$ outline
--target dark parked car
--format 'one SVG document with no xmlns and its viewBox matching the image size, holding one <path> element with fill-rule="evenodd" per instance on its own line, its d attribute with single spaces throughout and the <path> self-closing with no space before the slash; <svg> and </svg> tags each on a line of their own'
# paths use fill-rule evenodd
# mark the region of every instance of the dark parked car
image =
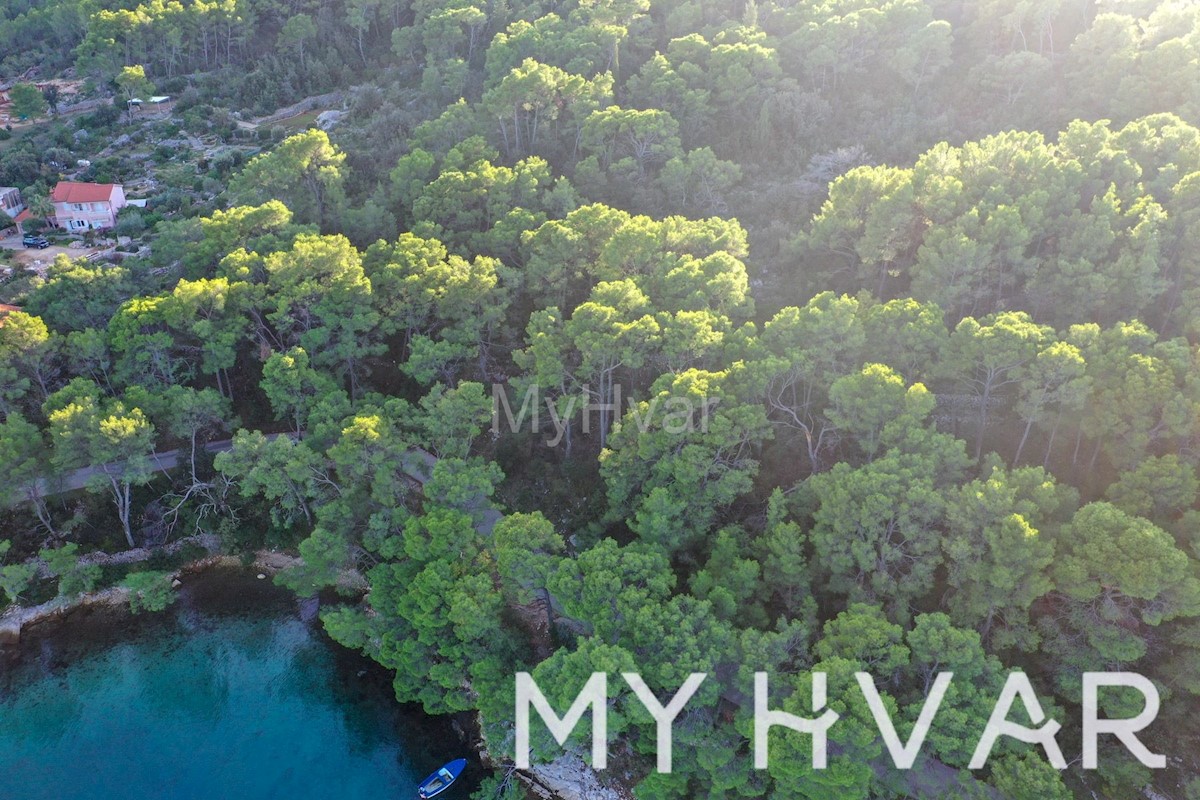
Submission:
<svg viewBox="0 0 1200 800">
<path fill-rule="evenodd" d="M 27 247 L 42 249 L 49 247 L 50 243 L 45 237 L 33 235 L 25 235 L 22 240 L 23 245 Z"/>
</svg>

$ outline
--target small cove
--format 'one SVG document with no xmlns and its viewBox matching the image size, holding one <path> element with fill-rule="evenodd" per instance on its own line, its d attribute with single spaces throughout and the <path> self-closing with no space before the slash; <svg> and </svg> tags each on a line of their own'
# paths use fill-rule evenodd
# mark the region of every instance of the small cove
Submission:
<svg viewBox="0 0 1200 800">
<path fill-rule="evenodd" d="M 122 610 L 86 608 L 29 629 L 19 645 L 0 652 L 0 797 L 4 800 L 90 800 L 158 798 L 346 798 L 412 798 L 419 780 L 448 759 L 472 755 L 447 721 L 395 703 L 387 673 L 369 661 L 336 645 L 322 632 L 314 607 L 244 570 L 214 569 L 186 577 L 177 603 L 164 613 L 132 615 Z M 447 798 L 466 798 L 481 773 L 474 757 L 468 773 Z"/>
</svg>

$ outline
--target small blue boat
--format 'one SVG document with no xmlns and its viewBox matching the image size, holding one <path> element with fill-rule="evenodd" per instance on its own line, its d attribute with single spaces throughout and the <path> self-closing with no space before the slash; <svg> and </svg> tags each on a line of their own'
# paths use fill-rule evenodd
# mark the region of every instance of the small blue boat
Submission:
<svg viewBox="0 0 1200 800">
<path fill-rule="evenodd" d="M 466 768 L 468 761 L 464 758 L 460 758 L 445 765 L 426 778 L 418 787 L 418 795 L 421 800 L 427 800 L 440 794 L 450 787 Z"/>
</svg>

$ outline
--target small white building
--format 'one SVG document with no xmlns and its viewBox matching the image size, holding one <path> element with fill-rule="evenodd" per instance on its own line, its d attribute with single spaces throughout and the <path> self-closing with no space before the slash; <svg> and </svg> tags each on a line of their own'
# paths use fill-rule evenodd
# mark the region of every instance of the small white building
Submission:
<svg viewBox="0 0 1200 800">
<path fill-rule="evenodd" d="M 19 189 L 14 187 L 0 187 L 0 209 L 10 217 L 15 219 L 25 207 Z"/>
</svg>

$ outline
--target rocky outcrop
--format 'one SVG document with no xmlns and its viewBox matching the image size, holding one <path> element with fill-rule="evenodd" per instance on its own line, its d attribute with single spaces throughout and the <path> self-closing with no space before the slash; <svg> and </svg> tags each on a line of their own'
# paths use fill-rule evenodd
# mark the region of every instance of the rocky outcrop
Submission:
<svg viewBox="0 0 1200 800">
<path fill-rule="evenodd" d="M 536 764 L 519 773 L 534 792 L 545 798 L 558 798 L 562 800 L 627 800 L 628 795 L 618 789 L 602 784 L 597 775 L 582 759 L 572 755 L 565 755 L 548 764 Z"/>
<path fill-rule="evenodd" d="M 336 109 L 329 109 L 320 113 L 316 120 L 316 124 L 321 130 L 328 131 L 337 126 L 342 120 L 346 112 Z"/>
<path fill-rule="evenodd" d="M 279 109 L 267 116 L 256 119 L 253 124 L 260 126 L 266 126 L 322 108 L 327 108 L 331 106 L 341 106 L 347 93 L 341 89 L 327 94 L 311 96 L 289 106 Z"/>
</svg>

